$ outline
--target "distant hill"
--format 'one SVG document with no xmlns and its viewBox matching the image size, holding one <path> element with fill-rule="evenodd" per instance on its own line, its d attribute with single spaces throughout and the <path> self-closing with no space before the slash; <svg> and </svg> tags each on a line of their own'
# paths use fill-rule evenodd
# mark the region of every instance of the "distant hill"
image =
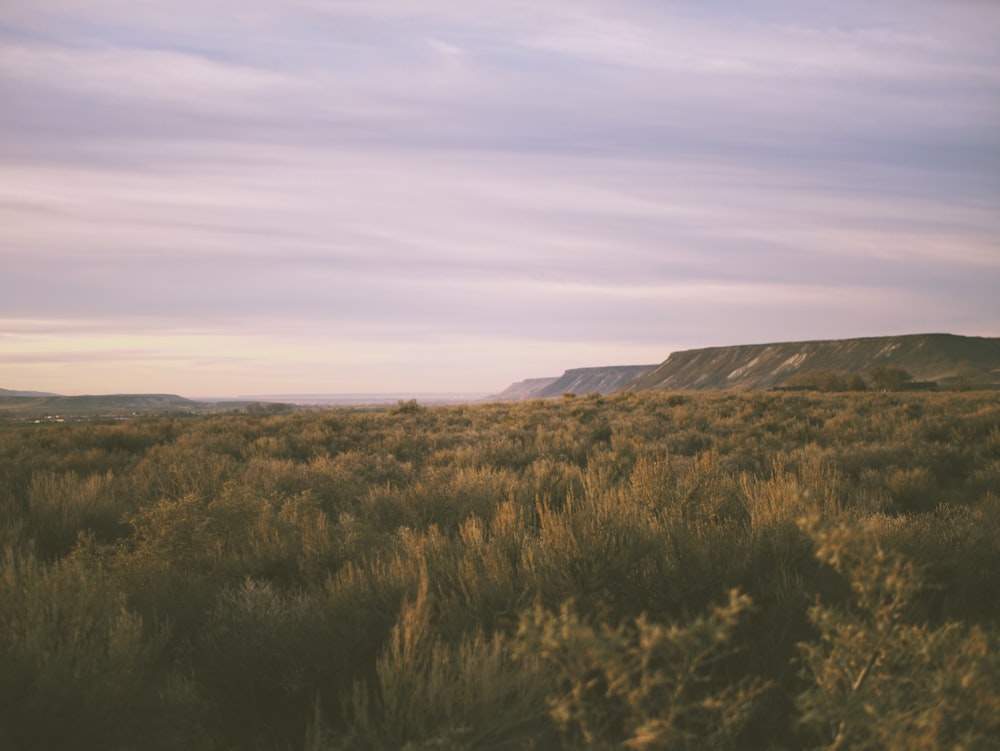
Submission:
<svg viewBox="0 0 1000 751">
<path fill-rule="evenodd" d="M 500 394 L 488 398 L 492 400 L 504 401 L 558 397 L 566 393 L 584 395 L 592 393 L 609 394 L 622 390 L 625 386 L 641 376 L 653 370 L 656 365 L 629 365 L 568 369 L 561 377 L 535 378 L 522 381 L 513 384 Z"/>
<path fill-rule="evenodd" d="M 30 397 L 53 396 L 58 396 L 58 394 L 46 392 L 32 391 L 23 391 L 11 390 L 0 388 L 0 397 Z"/>
<path fill-rule="evenodd" d="M 662 364 L 628 385 L 628 390 L 651 390 L 766 389 L 786 385 L 795 378 L 811 373 L 838 371 L 866 376 L 876 366 L 894 366 L 904 369 L 917 381 L 933 381 L 942 387 L 1000 388 L 1000 338 L 967 337 L 948 334 L 919 334 L 912 335 L 715 347 L 674 352 Z"/>
<path fill-rule="evenodd" d="M 249 406 L 249 402 L 231 402 L 217 403 L 196 401 L 170 394 L 128 394 L 71 396 L 31 395 L 14 396 L 0 391 L 0 418 L 81 418 L 130 416 L 134 414 L 153 414 L 173 412 L 199 412 L 240 409 Z"/>
</svg>

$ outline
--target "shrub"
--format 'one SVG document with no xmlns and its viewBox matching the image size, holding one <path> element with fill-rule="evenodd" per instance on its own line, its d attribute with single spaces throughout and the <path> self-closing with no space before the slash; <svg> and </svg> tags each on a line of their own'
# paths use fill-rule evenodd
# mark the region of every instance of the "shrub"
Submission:
<svg viewBox="0 0 1000 751">
<path fill-rule="evenodd" d="M 842 371 L 814 371 L 797 375 L 789 379 L 784 388 L 791 389 L 813 389 L 818 391 L 831 392 L 864 391 L 868 388 L 859 374 Z"/>
<path fill-rule="evenodd" d="M 536 738 L 543 727 L 544 684 L 539 678 L 539 662 L 529 656 L 516 660 L 506 639 L 498 634 L 489 639 L 479 630 L 455 644 L 444 642 L 436 633 L 432 619 L 432 604 L 429 583 L 425 572 L 416 599 L 404 605 L 389 640 L 376 661 L 374 685 L 357 682 L 348 709 L 348 733 L 337 743 L 339 748 L 478 749 L 511 748 L 520 739 Z"/>
<path fill-rule="evenodd" d="M 179 740 L 169 726 L 178 720 L 169 699 L 179 696 L 164 689 L 174 677 L 162 665 L 167 632 L 158 630 L 145 637 L 141 618 L 125 607 L 124 596 L 98 574 L 89 571 L 75 558 L 46 566 L 29 553 L 18 555 L 8 548 L 0 561 L 0 707 L 0 746 L 15 749 L 71 748 L 119 749 L 168 747 Z"/>
<path fill-rule="evenodd" d="M 337 623 L 333 621 L 321 595 L 286 592 L 266 581 L 247 579 L 238 585 L 227 586 L 220 592 L 195 644 L 196 676 L 207 697 L 218 709 L 220 729 L 228 743 L 243 746 L 266 739 L 271 743 L 279 743 L 300 731 L 308 719 L 310 707 L 318 695 L 350 684 L 337 668 L 345 668 L 351 658 Z"/>
<path fill-rule="evenodd" d="M 886 391 L 893 391 L 902 389 L 906 384 L 913 380 L 913 376 L 903 368 L 896 366 L 879 366 L 869 370 L 869 376 L 875 389 Z"/>
<path fill-rule="evenodd" d="M 806 676 L 813 682 L 799 697 L 802 724 L 824 748 L 899 749 L 980 748 L 1000 734 L 1000 690 L 994 678 L 1000 673 L 1000 655 L 996 639 L 978 628 L 950 622 L 938 627 L 909 621 L 910 609 L 921 588 L 920 570 L 902 555 L 883 548 L 871 527 L 853 528 L 845 524 L 821 526 L 815 518 L 802 523 L 816 541 L 816 558 L 848 578 L 853 596 L 849 607 L 816 603 L 809 614 L 819 633 L 819 641 L 800 645 Z"/>
<path fill-rule="evenodd" d="M 643 615 L 613 628 L 605 624 L 592 625 L 583 621 L 569 602 L 555 614 L 538 607 L 522 616 L 518 635 L 521 655 L 538 656 L 548 671 L 551 688 L 548 700 L 549 714 L 569 747 L 654 749 L 659 748 L 735 748 L 740 733 L 754 710 L 754 703 L 765 687 L 751 677 L 734 681 L 726 674 L 725 661 L 738 650 L 734 638 L 740 622 L 751 607 L 749 599 L 733 590 L 726 604 L 711 609 L 710 613 L 681 624 L 664 625 L 651 622 Z"/>
<path fill-rule="evenodd" d="M 408 400 L 399 400 L 396 407 L 393 410 L 393 414 L 400 415 L 409 415 L 418 414 L 426 409 L 418 403 L 417 399 L 413 398 Z"/>
</svg>

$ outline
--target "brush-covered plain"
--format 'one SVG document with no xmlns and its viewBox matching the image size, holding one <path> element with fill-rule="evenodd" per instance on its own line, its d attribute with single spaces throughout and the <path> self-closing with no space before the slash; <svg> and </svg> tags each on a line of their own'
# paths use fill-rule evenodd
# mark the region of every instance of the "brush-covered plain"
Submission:
<svg viewBox="0 0 1000 751">
<path fill-rule="evenodd" d="M 1000 396 L 977 393 L 656 393 L 428 408 L 412 402 L 381 410 L 330 410 L 0 428 L 0 748 L 9 749 L 637 749 L 987 749 L 1000 737 Z"/>
</svg>

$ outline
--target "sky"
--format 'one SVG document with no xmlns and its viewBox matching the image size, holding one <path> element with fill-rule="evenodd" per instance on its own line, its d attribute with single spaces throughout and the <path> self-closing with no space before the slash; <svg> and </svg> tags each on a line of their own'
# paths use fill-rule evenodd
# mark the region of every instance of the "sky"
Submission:
<svg viewBox="0 0 1000 751">
<path fill-rule="evenodd" d="M 0 0 L 0 388 L 75 393 L 170 392 L 192 397 L 348 392 L 496 392 L 523 378 L 560 375 L 566 368 L 663 362 L 675 350 L 722 345 L 932 332 L 1000 336 L 1000 4 L 994 0 L 612 0 L 280 0 Z"/>
</svg>

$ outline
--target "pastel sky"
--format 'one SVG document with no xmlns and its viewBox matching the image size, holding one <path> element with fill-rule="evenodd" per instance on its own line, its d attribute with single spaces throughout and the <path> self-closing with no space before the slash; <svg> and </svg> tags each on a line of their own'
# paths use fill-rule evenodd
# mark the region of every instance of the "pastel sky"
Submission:
<svg viewBox="0 0 1000 751">
<path fill-rule="evenodd" d="M 348 392 L 499 391 L 513 381 L 588 366 L 661 362 L 673 350 L 716 345 L 929 332 L 1000 336 L 1000 4 L 994 0 L 612 0 L 196 0 L 0 0 L 0 387 L 74 393 L 169 392 L 192 396 Z"/>
</svg>

